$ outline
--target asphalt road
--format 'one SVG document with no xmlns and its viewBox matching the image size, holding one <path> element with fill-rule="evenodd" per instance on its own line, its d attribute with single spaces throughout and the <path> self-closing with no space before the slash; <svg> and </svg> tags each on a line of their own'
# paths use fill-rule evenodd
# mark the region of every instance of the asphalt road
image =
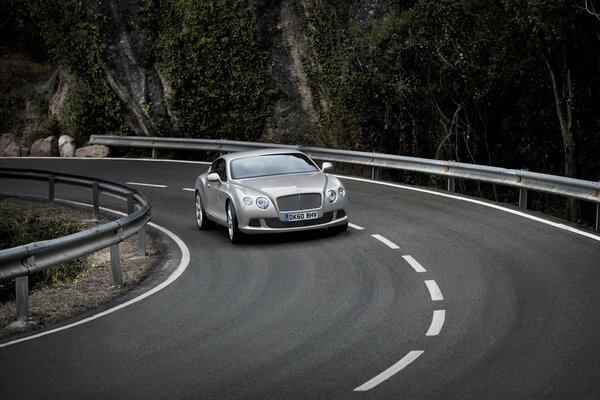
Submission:
<svg viewBox="0 0 600 400">
<path fill-rule="evenodd" d="M 0 347 L 0 399 L 24 399 L 531 399 L 600 399 L 600 241 L 484 205 L 417 191 L 346 179 L 351 229 L 336 236 L 325 232 L 259 237 L 238 246 L 230 245 L 223 227 L 200 233 L 195 224 L 192 189 L 196 175 L 207 167 L 200 164 L 113 160 L 0 160 L 0 166 L 45 169 L 101 178 L 117 182 L 167 185 L 163 187 L 131 185 L 145 194 L 152 204 L 152 221 L 174 232 L 190 249 L 190 262 L 182 276 L 163 290 L 137 303 L 87 323 L 28 341 Z M 57 188 L 57 197 L 84 195 Z M 0 180 L 0 193 L 15 189 Z"/>
</svg>

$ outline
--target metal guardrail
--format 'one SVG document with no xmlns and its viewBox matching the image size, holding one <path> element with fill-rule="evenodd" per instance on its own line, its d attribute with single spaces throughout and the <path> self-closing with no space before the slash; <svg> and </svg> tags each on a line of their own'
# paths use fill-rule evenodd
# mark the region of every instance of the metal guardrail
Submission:
<svg viewBox="0 0 600 400">
<path fill-rule="evenodd" d="M 519 189 L 519 207 L 527 208 L 528 190 L 575 198 L 596 204 L 596 216 L 595 229 L 600 231 L 600 183 L 521 170 L 516 170 L 462 163 L 385 154 L 287 145 L 221 140 L 150 137 L 127 137 L 92 135 L 89 144 L 100 144 L 116 147 L 128 147 L 152 149 L 152 157 L 157 158 L 157 149 L 203 151 L 230 152 L 267 148 L 284 148 L 300 150 L 312 157 L 324 161 L 339 162 L 371 167 L 373 180 L 378 178 L 379 168 L 402 170 L 440 176 L 448 179 L 448 191 L 455 191 L 455 179 L 470 180 L 517 188 Z"/>
<path fill-rule="evenodd" d="M 27 321 L 29 312 L 28 289 L 28 277 L 32 274 L 64 263 L 110 246 L 113 281 L 115 286 L 122 286 L 123 281 L 119 247 L 119 243 L 138 232 L 138 255 L 146 256 L 145 239 L 145 227 L 150 218 L 151 206 L 144 196 L 132 189 L 112 182 L 77 176 L 44 171 L 0 168 L 0 179 L 24 179 L 48 182 L 48 200 L 53 203 L 55 199 L 55 184 L 64 184 L 92 189 L 93 212 L 94 220 L 99 218 L 99 201 L 100 193 L 106 193 L 127 201 L 128 215 L 117 220 L 60 238 L 32 243 L 0 251 L 0 281 L 16 279 L 17 321 Z"/>
</svg>

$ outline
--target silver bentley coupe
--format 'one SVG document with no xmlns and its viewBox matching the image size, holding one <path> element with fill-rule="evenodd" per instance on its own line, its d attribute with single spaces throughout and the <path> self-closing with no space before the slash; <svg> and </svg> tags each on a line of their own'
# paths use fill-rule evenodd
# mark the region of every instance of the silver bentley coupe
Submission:
<svg viewBox="0 0 600 400">
<path fill-rule="evenodd" d="M 300 151 L 283 149 L 266 149 L 231 153 L 217 158 L 211 165 L 208 171 L 198 176 L 195 185 L 195 213 L 198 226 L 203 230 L 216 223 L 227 227 L 231 243 L 238 243 L 245 234 L 288 232 L 325 228 L 340 232 L 346 231 L 348 224 L 346 191 L 340 180 L 324 172 L 333 169 L 332 164 L 325 162 L 321 169 L 306 155 Z"/>
</svg>

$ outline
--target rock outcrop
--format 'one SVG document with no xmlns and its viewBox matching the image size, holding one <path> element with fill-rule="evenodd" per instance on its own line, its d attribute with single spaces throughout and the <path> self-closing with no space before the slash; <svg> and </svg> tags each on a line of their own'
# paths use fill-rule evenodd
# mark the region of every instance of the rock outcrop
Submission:
<svg viewBox="0 0 600 400">
<path fill-rule="evenodd" d="M 68 135 L 61 135 L 58 141 L 59 153 L 61 157 L 75 157 L 76 147 L 74 143 L 74 139 Z"/>
<path fill-rule="evenodd" d="M 165 86 L 148 52 L 147 39 L 141 29 L 141 17 L 139 11 L 142 0 L 130 0 L 121 2 L 114 1 L 96 2 L 87 2 L 87 13 L 91 21 L 97 23 L 105 50 L 99 61 L 109 84 L 124 106 L 126 123 L 138 136 L 170 136 L 174 130 L 174 124 L 168 111 L 165 96 Z M 102 15 L 102 19 L 96 17 Z"/>
<path fill-rule="evenodd" d="M 307 43 L 301 28 L 300 16 L 296 13 L 295 2 L 288 0 L 277 1 L 273 0 L 258 0 L 253 2 L 258 23 L 258 40 L 270 49 L 269 62 L 267 69 L 268 74 L 277 88 L 280 95 L 273 104 L 272 115 L 261 140 L 268 142 L 283 143 L 296 143 L 300 141 L 317 145 L 323 143 L 313 135 L 319 125 L 318 116 L 314 106 L 314 100 L 302 61 L 306 56 Z"/>
<path fill-rule="evenodd" d="M 17 144 L 16 139 L 14 134 L 2 134 L 0 137 L 0 157 L 20 157 L 20 148 Z"/>
<path fill-rule="evenodd" d="M 75 153 L 75 157 L 90 157 L 99 158 L 106 157 L 110 155 L 110 148 L 104 145 L 92 145 L 77 149 Z"/>
<path fill-rule="evenodd" d="M 29 156 L 34 157 L 55 157 L 59 155 L 58 146 L 58 142 L 57 138 L 53 136 L 46 137 L 48 138 L 39 139 L 32 144 Z"/>
<path fill-rule="evenodd" d="M 111 87 L 122 103 L 127 126 L 140 136 L 172 136 L 177 129 L 176 112 L 168 102 L 169 88 L 160 75 L 149 52 L 148 39 L 142 29 L 140 9 L 143 0 L 130 0 L 121 2 L 86 2 L 86 11 L 90 20 L 98 27 L 105 50 L 98 60 Z M 271 49 L 267 71 L 278 90 L 279 96 L 272 104 L 272 116 L 266 126 L 261 140 L 285 143 L 310 142 L 321 145 L 322 139 L 313 137 L 319 126 L 319 119 L 302 61 L 306 56 L 307 46 L 295 1 L 254 0 L 248 3 L 257 18 L 258 39 L 266 48 Z M 103 15 L 99 20 L 96 15 Z"/>
</svg>

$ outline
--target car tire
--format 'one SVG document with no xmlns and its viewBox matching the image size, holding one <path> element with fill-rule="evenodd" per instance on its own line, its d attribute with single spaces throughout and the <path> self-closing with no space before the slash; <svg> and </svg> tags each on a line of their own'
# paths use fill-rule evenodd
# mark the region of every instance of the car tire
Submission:
<svg viewBox="0 0 600 400">
<path fill-rule="evenodd" d="M 236 244 L 242 242 L 243 235 L 241 231 L 239 230 L 237 217 L 234 205 L 230 200 L 226 205 L 227 222 L 227 226 L 229 238 L 232 244 Z"/>
<path fill-rule="evenodd" d="M 198 226 L 200 230 L 206 230 L 212 226 L 210 221 L 207 218 L 205 210 L 203 205 L 202 200 L 198 192 L 196 192 L 195 197 L 195 207 L 196 221 Z"/>
</svg>

